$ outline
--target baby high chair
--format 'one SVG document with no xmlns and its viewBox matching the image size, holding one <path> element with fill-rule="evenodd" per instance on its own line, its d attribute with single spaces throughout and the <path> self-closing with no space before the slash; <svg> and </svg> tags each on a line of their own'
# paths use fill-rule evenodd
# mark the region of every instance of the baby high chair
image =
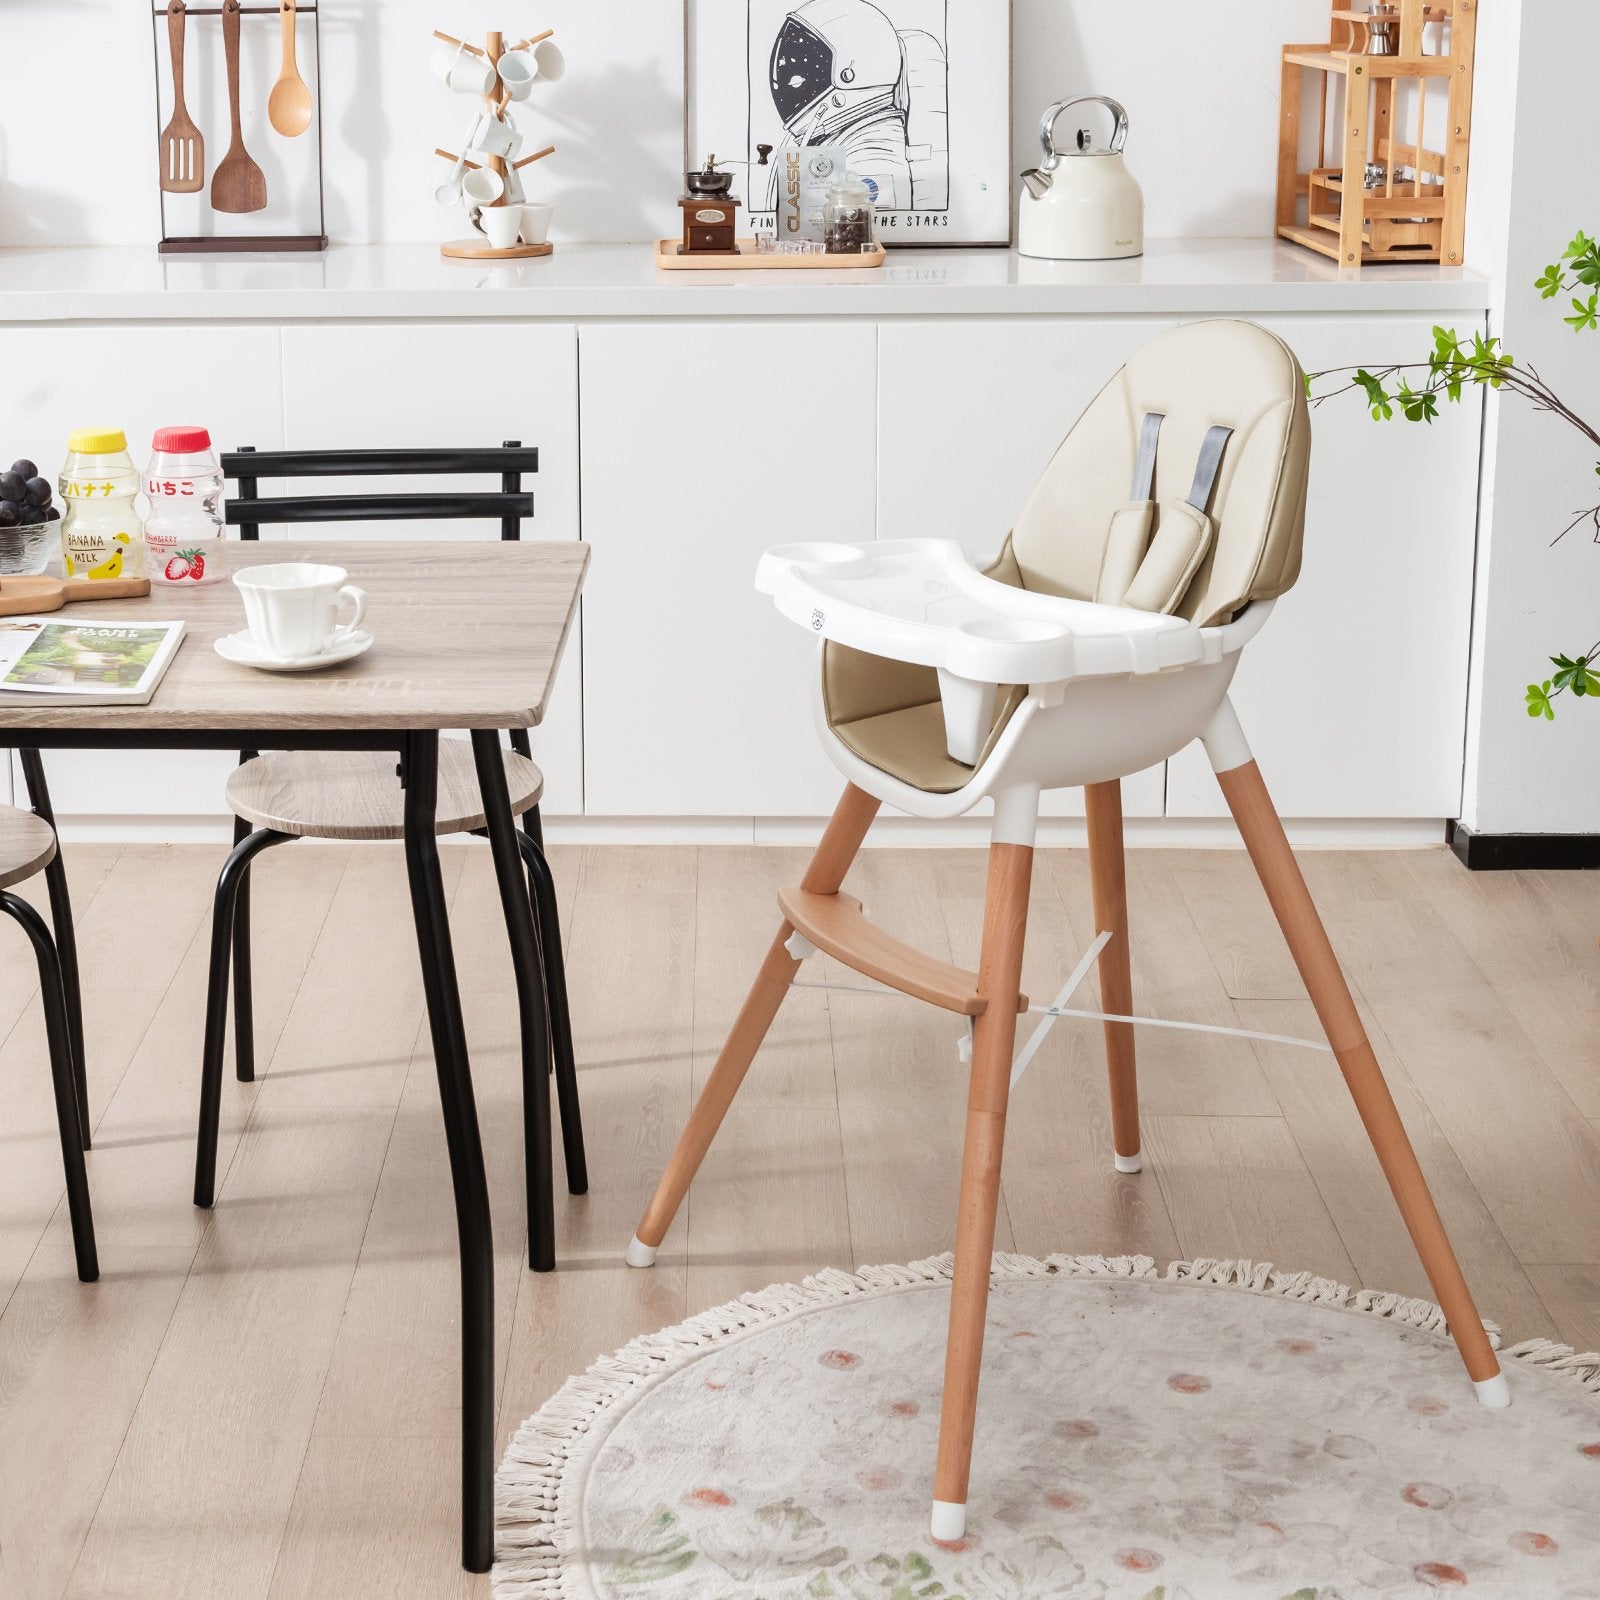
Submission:
<svg viewBox="0 0 1600 1600">
<path fill-rule="evenodd" d="M 932 1522 L 935 1539 L 963 1535 L 1008 1095 L 1029 1050 L 1013 1062 L 1032 857 L 1041 790 L 1084 786 L 1098 938 L 1039 1027 L 1048 1027 L 1097 955 L 1109 1071 L 1115 1168 L 1141 1170 L 1119 781 L 1201 739 L 1482 1403 L 1508 1404 L 1506 1383 L 1328 940 L 1227 695 L 1240 653 L 1299 574 L 1310 443 L 1303 374 L 1290 350 L 1266 330 L 1243 322 L 1190 324 L 1153 340 L 1118 373 L 1078 420 L 1037 484 L 997 562 L 979 573 L 954 541 L 779 546 L 763 557 L 756 582 L 782 613 L 823 640 L 815 710 L 823 744 L 848 783 L 800 886 L 778 894 L 783 921 L 627 1253 L 631 1265 L 649 1266 L 802 960 L 822 950 L 865 976 L 969 1018 L 971 1067 Z M 881 802 L 928 819 L 958 816 L 988 797 L 994 806 L 980 962 L 976 974 L 927 957 L 877 929 L 839 888 Z"/>
</svg>

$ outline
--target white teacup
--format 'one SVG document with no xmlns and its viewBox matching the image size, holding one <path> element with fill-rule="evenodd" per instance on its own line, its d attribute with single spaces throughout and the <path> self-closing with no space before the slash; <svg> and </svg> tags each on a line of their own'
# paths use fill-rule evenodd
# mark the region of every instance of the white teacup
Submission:
<svg viewBox="0 0 1600 1600">
<path fill-rule="evenodd" d="M 521 223 L 521 207 L 509 204 L 484 208 L 480 214 L 480 223 L 490 245 L 497 249 L 507 249 L 517 245 Z"/>
<path fill-rule="evenodd" d="M 553 204 L 529 202 L 520 206 L 520 236 L 523 242 L 530 245 L 541 245 L 547 241 L 553 210 Z"/>
<path fill-rule="evenodd" d="M 430 59 L 431 69 L 456 93 L 483 95 L 492 91 L 495 78 L 495 67 L 486 57 L 468 50 L 464 43 L 454 46 L 445 41 L 437 41 Z"/>
<path fill-rule="evenodd" d="M 548 82 L 558 81 L 564 74 L 566 69 L 564 54 L 552 41 L 546 40 L 536 45 L 533 52 L 537 66 L 538 76 Z"/>
<path fill-rule="evenodd" d="M 283 660 L 298 660 L 317 655 L 352 637 L 365 615 L 367 599 L 364 591 L 347 583 L 347 570 L 336 566 L 295 562 L 250 567 L 234 574 L 233 580 L 241 595 L 252 639 L 263 652 Z M 348 621 L 339 622 L 339 606 L 347 600 L 353 609 Z"/>
<path fill-rule="evenodd" d="M 486 112 L 475 122 L 469 141 L 470 150 L 480 161 L 487 156 L 496 155 L 509 158 L 515 156 L 521 148 L 522 136 L 512 124 Z"/>
</svg>

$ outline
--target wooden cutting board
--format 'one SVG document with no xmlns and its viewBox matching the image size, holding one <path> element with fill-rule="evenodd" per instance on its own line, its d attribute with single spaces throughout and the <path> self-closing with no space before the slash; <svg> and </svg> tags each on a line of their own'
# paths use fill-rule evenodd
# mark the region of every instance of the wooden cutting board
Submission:
<svg viewBox="0 0 1600 1600">
<path fill-rule="evenodd" d="M 43 576 L 15 576 L 0 578 L 0 616 L 49 612 L 76 601 L 125 599 L 146 596 L 151 591 L 149 578 L 90 579 Z"/>
</svg>

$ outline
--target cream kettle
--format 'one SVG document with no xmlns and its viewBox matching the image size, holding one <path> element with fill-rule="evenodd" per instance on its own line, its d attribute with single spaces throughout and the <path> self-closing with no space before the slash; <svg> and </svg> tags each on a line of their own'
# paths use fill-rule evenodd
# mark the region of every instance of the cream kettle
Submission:
<svg viewBox="0 0 1600 1600">
<path fill-rule="evenodd" d="M 1019 251 L 1025 256 L 1072 260 L 1129 258 L 1143 254 L 1143 193 L 1122 159 L 1130 120 L 1123 105 L 1105 96 L 1081 96 L 1056 102 L 1045 111 L 1039 129 L 1044 155 L 1039 167 L 1023 172 L 1019 219 Z M 1097 146 L 1089 129 L 1078 129 L 1072 149 L 1057 150 L 1054 133 L 1057 119 L 1071 107 L 1094 103 L 1107 107 L 1116 120 L 1109 147 Z"/>
</svg>

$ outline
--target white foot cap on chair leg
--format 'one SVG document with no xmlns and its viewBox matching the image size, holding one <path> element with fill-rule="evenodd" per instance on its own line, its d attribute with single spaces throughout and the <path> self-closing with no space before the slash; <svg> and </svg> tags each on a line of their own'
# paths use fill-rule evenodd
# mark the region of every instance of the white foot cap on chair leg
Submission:
<svg viewBox="0 0 1600 1600">
<path fill-rule="evenodd" d="M 629 1267 L 648 1268 L 654 1266 L 657 1256 L 657 1247 L 645 1244 L 635 1235 L 627 1248 L 626 1260 Z"/>
<path fill-rule="evenodd" d="M 1506 1377 L 1503 1372 L 1489 1379 L 1474 1382 L 1474 1387 L 1481 1405 L 1489 1409 L 1504 1409 L 1511 1405 L 1511 1397 Z"/>
<path fill-rule="evenodd" d="M 965 1534 L 966 1520 L 966 1504 L 946 1502 L 935 1499 L 932 1503 L 930 1530 L 933 1539 L 945 1543 L 951 1543 L 961 1540 Z"/>
<path fill-rule="evenodd" d="M 1114 1153 L 1114 1164 L 1117 1171 L 1123 1173 L 1139 1173 L 1142 1169 L 1142 1151 L 1126 1156 L 1119 1153 Z"/>
</svg>

